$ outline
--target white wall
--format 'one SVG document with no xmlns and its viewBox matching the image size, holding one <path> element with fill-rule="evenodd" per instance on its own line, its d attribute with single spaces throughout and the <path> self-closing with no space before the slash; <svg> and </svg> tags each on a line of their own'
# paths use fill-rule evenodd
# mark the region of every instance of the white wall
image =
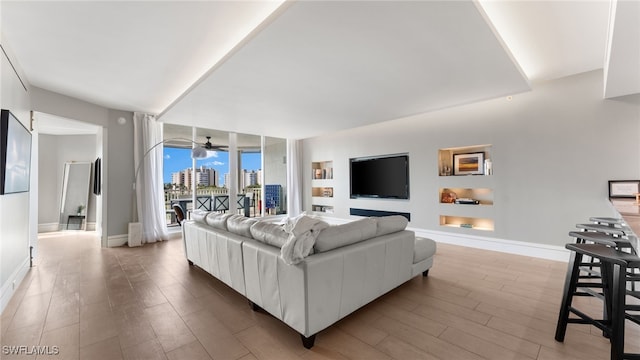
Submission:
<svg viewBox="0 0 640 360">
<path fill-rule="evenodd" d="M 39 141 L 40 148 L 39 155 L 39 186 L 38 209 L 38 223 L 40 232 L 49 231 L 57 231 L 60 214 L 60 207 L 64 170 L 64 163 L 69 162 L 94 162 L 96 158 L 96 135 L 49 135 L 39 134 Z M 89 196 L 87 208 L 87 223 L 96 223 L 96 203 L 97 197 L 91 192 Z"/>
<path fill-rule="evenodd" d="M 109 110 L 109 135 L 107 140 L 108 146 L 108 151 L 105 157 L 103 172 L 105 177 L 102 189 L 108 188 L 108 197 L 103 196 L 103 201 L 108 201 L 108 228 L 109 240 L 112 245 L 123 244 L 127 241 L 128 225 L 132 220 L 132 207 L 134 175 L 133 118 L 133 113 L 123 111 Z M 123 116 L 126 120 L 126 124 L 118 124 L 117 119 Z"/>
<path fill-rule="evenodd" d="M 535 85 L 533 91 L 513 96 L 512 102 L 502 98 L 433 112 L 303 140 L 304 165 L 310 170 L 304 172 L 304 209 L 311 211 L 311 161 L 334 160 L 334 216 L 348 220 L 350 207 L 394 211 L 411 212 L 412 219 L 409 226 L 438 240 L 449 241 L 453 238 L 464 245 L 484 247 L 480 243 L 495 239 L 519 242 L 515 244 L 537 247 L 561 247 L 570 240 L 566 233 L 578 223 L 586 221 L 589 216 L 610 216 L 615 214 L 607 199 L 607 181 L 613 179 L 640 179 L 639 147 L 640 107 L 638 103 L 602 99 L 602 71 L 596 71 Z M 410 153 L 410 200 L 349 199 L 349 158 L 396 153 Z M 439 225 L 439 216 L 451 211 L 451 205 L 439 205 L 439 187 L 450 187 L 453 183 L 466 187 L 488 187 L 494 189 L 494 205 L 484 213 L 495 220 L 495 232 L 458 228 L 444 228 Z M 438 177 L 438 148 L 491 144 L 494 176 Z"/>
<path fill-rule="evenodd" d="M 2 311 L 25 275 L 29 265 L 29 247 L 32 243 L 35 247 L 35 234 L 32 230 L 36 228 L 37 220 L 30 215 L 35 212 L 37 195 L 37 169 L 34 164 L 37 164 L 37 154 L 32 154 L 31 191 L 26 193 L 0 195 L 0 311 Z M 20 70 L 19 64 L 15 61 L 7 44 L 3 40 L 1 44 L 3 50 L 0 54 L 0 108 L 10 110 L 29 130 L 31 102 L 29 91 L 29 86 Z M 37 138 L 33 137 L 32 141 L 37 143 Z M 5 57 L 5 50 L 9 57 Z M 24 86 L 20 79 L 24 80 Z M 18 72 L 14 72 L 14 67 Z"/>
</svg>

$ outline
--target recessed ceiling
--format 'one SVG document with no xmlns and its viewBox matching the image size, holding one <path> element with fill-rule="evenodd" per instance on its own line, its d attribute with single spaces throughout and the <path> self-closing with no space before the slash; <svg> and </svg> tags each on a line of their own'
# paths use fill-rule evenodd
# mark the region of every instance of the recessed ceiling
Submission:
<svg viewBox="0 0 640 360">
<path fill-rule="evenodd" d="M 530 79 L 537 82 L 554 79 L 602 68 L 604 63 L 609 17 L 610 1 L 495 1 L 487 0 L 480 3 L 491 21 Z"/>
<path fill-rule="evenodd" d="M 113 109 L 161 114 L 165 123 L 278 137 L 301 138 L 528 90 L 532 83 L 604 68 L 603 92 L 607 98 L 640 93 L 640 5 L 639 1 L 488 1 L 277 1 L 0 1 L 1 42 L 22 70 L 28 84 Z"/>
<path fill-rule="evenodd" d="M 527 79 L 489 26 L 480 8 L 473 2 L 414 1 L 410 2 L 296 2 L 211 73 L 196 87 L 161 116 L 161 120 L 170 123 L 187 123 L 195 126 L 284 137 L 304 138 L 325 133 L 529 90 Z"/>
</svg>

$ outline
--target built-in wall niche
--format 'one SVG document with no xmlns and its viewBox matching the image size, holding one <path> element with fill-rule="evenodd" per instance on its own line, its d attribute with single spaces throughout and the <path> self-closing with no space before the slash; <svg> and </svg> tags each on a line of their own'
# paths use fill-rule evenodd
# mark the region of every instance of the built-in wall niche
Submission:
<svg viewBox="0 0 640 360">
<path fill-rule="evenodd" d="M 312 162 L 312 179 L 333 179 L 333 161 L 320 161 L 318 162 Z"/>
<path fill-rule="evenodd" d="M 333 197 L 333 187 L 313 187 L 312 190 L 312 196 L 315 197 Z"/>
<path fill-rule="evenodd" d="M 439 176 L 485 175 L 493 175 L 493 166 L 491 158 L 491 153 L 492 145 L 486 144 L 484 145 L 478 145 L 459 147 L 443 148 L 438 150 L 438 172 Z"/>
<path fill-rule="evenodd" d="M 456 216 L 440 215 L 440 226 L 459 228 L 479 230 L 484 231 L 494 231 L 494 222 L 492 219 L 484 218 L 466 217 Z"/>
<path fill-rule="evenodd" d="M 333 198 L 334 189 L 333 186 L 333 161 L 317 161 L 311 163 L 312 177 L 312 185 L 311 190 L 312 202 L 311 209 L 313 212 L 326 213 L 334 213 Z"/>
<path fill-rule="evenodd" d="M 325 205 L 312 205 L 312 210 L 313 212 L 332 213 L 334 212 L 334 208 L 333 206 Z"/>
<path fill-rule="evenodd" d="M 486 188 L 439 188 L 439 196 L 440 202 L 444 204 L 464 205 L 475 205 L 475 203 L 469 203 L 469 201 L 477 202 L 477 205 L 493 205 L 494 193 L 492 189 Z M 462 200 L 461 203 L 457 204 L 455 200 Z"/>
</svg>

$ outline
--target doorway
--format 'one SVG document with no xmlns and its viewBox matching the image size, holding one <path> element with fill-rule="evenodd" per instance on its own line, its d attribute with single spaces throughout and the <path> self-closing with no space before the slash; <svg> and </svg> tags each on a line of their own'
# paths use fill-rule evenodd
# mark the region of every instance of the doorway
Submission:
<svg viewBox="0 0 640 360">
<path fill-rule="evenodd" d="M 96 179 L 96 163 L 102 153 L 101 142 L 98 138 L 102 136 L 102 128 L 96 125 L 76 120 L 64 118 L 43 113 L 37 113 L 38 129 L 38 234 L 51 232 L 72 230 L 79 231 L 101 231 L 101 218 L 98 214 L 101 207 L 101 201 L 94 191 L 94 183 Z"/>
</svg>

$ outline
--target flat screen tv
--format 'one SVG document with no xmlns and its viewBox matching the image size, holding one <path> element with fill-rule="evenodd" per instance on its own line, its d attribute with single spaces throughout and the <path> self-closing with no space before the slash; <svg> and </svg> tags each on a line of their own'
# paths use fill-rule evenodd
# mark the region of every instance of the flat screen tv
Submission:
<svg viewBox="0 0 640 360">
<path fill-rule="evenodd" d="M 0 113 L 0 195 L 15 193 L 28 192 L 30 183 L 31 151 L 31 134 L 13 114 L 8 110 L 2 109 Z"/>
<path fill-rule="evenodd" d="M 409 199 L 409 158 L 408 154 L 402 154 L 398 155 L 391 155 L 371 157 L 355 158 L 350 159 L 350 198 L 379 198 L 402 199 Z"/>
</svg>

